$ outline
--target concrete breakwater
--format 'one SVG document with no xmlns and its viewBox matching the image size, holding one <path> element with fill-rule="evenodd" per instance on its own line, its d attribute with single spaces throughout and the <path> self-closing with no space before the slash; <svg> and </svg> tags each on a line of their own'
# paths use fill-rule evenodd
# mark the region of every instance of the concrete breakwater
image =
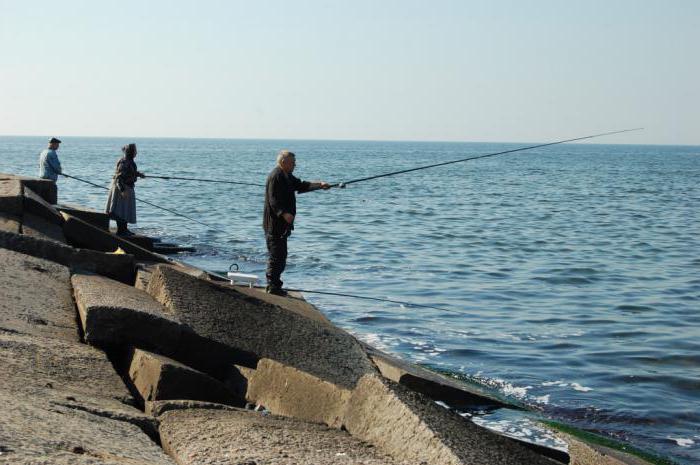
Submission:
<svg viewBox="0 0 700 465">
<path fill-rule="evenodd" d="M 147 245 L 117 237 L 106 230 L 104 214 L 59 206 L 53 182 L 0 173 L 0 356 L 4 376 L 0 380 L 3 413 L 0 418 L 0 463 L 210 464 L 552 464 L 557 463 L 590 464 L 642 463 L 638 458 L 584 443 L 566 434 L 561 437 L 569 444 L 568 455 L 529 445 L 482 428 L 435 402 L 455 407 L 508 408 L 496 399 L 417 366 L 407 364 L 363 344 L 328 321 L 322 313 L 298 296 L 283 298 L 218 280 L 215 276 L 152 252 Z"/>
</svg>

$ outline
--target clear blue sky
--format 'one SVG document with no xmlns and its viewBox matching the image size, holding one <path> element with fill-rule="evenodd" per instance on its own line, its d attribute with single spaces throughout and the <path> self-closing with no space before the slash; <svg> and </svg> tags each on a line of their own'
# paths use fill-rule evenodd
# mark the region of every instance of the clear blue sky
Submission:
<svg viewBox="0 0 700 465">
<path fill-rule="evenodd" d="M 389 0 L 319 1 L 64 1 L 0 0 L 0 135 L 162 136 L 193 137 L 496 141 L 543 141 L 644 125 L 645 132 L 609 137 L 600 143 L 700 144 L 700 0 L 516 1 L 399 1 Z"/>
</svg>

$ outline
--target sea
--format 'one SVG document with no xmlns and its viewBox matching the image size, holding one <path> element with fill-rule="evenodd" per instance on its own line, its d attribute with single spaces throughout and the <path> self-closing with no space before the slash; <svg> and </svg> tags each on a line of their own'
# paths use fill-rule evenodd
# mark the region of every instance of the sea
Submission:
<svg viewBox="0 0 700 465">
<path fill-rule="evenodd" d="M 700 463 L 700 146 L 610 145 L 585 143 L 550 146 L 354 183 L 345 188 L 299 194 L 296 228 L 289 240 L 289 261 L 283 277 L 286 287 L 401 301 L 396 303 L 306 292 L 304 296 L 339 326 L 384 351 L 478 386 L 530 409 L 529 418 L 511 418 L 485 412 L 462 412 L 464 416 L 510 435 L 558 444 L 556 439 L 537 437 L 535 419 L 549 419 L 599 434 L 685 465 Z M 485 143 L 61 137 L 60 160 L 66 173 L 107 187 L 124 143 L 138 144 L 137 167 L 148 175 L 192 177 L 263 185 L 280 148 L 297 153 L 297 178 L 340 182 L 537 144 Z M 232 267 L 264 277 L 266 250 L 261 224 L 264 189 L 258 186 L 146 178 L 136 184 L 137 197 L 198 220 L 194 221 L 139 203 L 137 232 L 196 248 L 196 252 L 178 254 L 177 259 L 220 274 Z M 0 137 L 0 172 L 37 176 L 39 152 L 45 147 L 47 137 L 5 137 Z M 107 197 L 104 190 L 67 178 L 59 179 L 59 202 L 103 209 Z"/>
</svg>

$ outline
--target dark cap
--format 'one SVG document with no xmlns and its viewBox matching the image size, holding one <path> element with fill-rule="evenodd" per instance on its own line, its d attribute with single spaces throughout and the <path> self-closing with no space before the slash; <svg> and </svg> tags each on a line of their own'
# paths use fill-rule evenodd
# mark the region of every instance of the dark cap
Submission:
<svg viewBox="0 0 700 465">
<path fill-rule="evenodd" d="M 62 141 L 54 137 L 52 137 L 49 141 L 49 143 L 58 143 L 60 144 L 61 142 Z"/>
</svg>

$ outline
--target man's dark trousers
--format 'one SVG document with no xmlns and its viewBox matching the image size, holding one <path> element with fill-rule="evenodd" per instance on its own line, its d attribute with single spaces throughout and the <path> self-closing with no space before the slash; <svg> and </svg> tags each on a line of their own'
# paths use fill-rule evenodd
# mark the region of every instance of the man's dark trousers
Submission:
<svg viewBox="0 0 700 465">
<path fill-rule="evenodd" d="M 279 289 L 282 287 L 283 283 L 280 278 L 286 266 L 287 252 L 287 236 L 285 235 L 281 237 L 268 234 L 266 237 L 267 248 L 269 253 L 266 274 L 267 281 L 269 287 Z"/>
</svg>

